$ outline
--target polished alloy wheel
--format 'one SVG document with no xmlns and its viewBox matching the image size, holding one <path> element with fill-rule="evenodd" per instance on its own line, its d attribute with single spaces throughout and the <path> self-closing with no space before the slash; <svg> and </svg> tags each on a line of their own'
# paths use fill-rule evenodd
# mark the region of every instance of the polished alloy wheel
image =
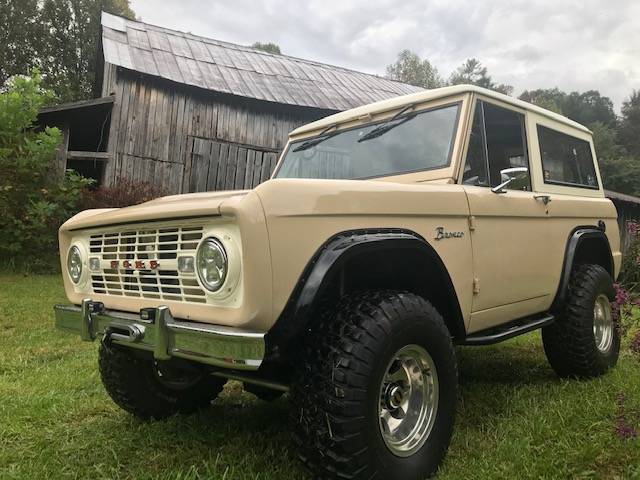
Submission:
<svg viewBox="0 0 640 480">
<path fill-rule="evenodd" d="M 379 416 L 380 428 L 385 444 L 394 455 L 401 457 L 411 456 L 420 449 L 428 437 L 433 427 L 437 413 L 439 392 L 438 379 L 434 361 L 423 347 L 416 345 L 407 345 L 399 350 L 390 362 L 385 372 L 380 389 Z"/>
<path fill-rule="evenodd" d="M 594 307 L 594 319 L 593 330 L 597 347 L 600 352 L 604 353 L 608 352 L 612 345 L 614 333 L 614 326 L 610 301 L 606 295 L 600 294 L 596 299 Z"/>
</svg>

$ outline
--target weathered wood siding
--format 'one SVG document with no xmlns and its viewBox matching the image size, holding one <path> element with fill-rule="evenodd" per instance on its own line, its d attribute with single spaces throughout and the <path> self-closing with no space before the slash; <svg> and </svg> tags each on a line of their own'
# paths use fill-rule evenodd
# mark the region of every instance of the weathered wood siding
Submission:
<svg viewBox="0 0 640 480">
<path fill-rule="evenodd" d="M 315 109 L 298 109 L 226 95 L 212 93 L 119 69 L 115 73 L 108 63 L 105 68 L 103 91 L 115 91 L 115 101 L 112 113 L 108 151 L 110 155 L 105 172 L 105 184 L 111 184 L 124 177 L 138 181 L 146 181 L 161 185 L 169 193 L 250 188 L 269 178 L 290 131 L 299 126 L 331 113 Z"/>
<path fill-rule="evenodd" d="M 632 243 L 635 239 L 634 235 L 630 234 L 628 227 L 628 223 L 633 222 L 640 223 L 640 204 L 624 201 L 617 199 L 611 199 L 616 207 L 618 214 L 618 222 L 620 231 L 621 245 L 621 250 L 623 254 L 627 252 Z"/>
</svg>

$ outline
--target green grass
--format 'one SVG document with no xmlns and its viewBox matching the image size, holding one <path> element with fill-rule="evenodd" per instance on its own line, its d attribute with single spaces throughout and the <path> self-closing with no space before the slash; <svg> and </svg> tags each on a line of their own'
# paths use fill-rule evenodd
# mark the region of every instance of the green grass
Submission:
<svg viewBox="0 0 640 480">
<path fill-rule="evenodd" d="M 60 280 L 54 276 L 21 276 L 4 274 L 0 276 L 0 479 L 107 478 L 178 479 L 286 479 L 309 478 L 296 460 L 287 425 L 288 403 L 286 397 L 270 404 L 259 401 L 232 382 L 211 410 L 192 416 L 175 417 L 165 421 L 144 423 L 119 410 L 109 399 L 101 386 L 97 370 L 97 346 L 53 330 L 52 304 L 66 301 Z M 640 431 L 640 364 L 625 348 L 617 368 L 602 378 L 590 381 L 562 381 L 555 377 L 545 359 L 538 332 L 495 347 L 459 349 L 461 389 L 455 435 L 439 479 L 530 478 L 553 478 L 640 479 L 640 439 L 623 440 L 615 434 L 616 418 L 621 414 L 616 399 L 625 394 L 624 420 Z"/>
</svg>

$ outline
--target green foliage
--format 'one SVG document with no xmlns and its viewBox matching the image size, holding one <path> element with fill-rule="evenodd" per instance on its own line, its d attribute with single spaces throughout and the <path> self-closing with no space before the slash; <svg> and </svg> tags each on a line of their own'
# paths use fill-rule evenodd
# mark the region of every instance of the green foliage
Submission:
<svg viewBox="0 0 640 480">
<path fill-rule="evenodd" d="M 593 133 L 593 139 L 598 158 L 615 158 L 621 155 L 621 149 L 617 143 L 616 130 L 613 128 L 600 121 L 595 122 L 590 124 L 589 127 Z"/>
<path fill-rule="evenodd" d="M 387 77 L 395 80 L 429 89 L 441 87 L 445 84 L 437 69 L 426 59 L 422 59 L 415 53 L 406 49 L 400 52 L 395 63 L 386 67 L 386 71 Z"/>
<path fill-rule="evenodd" d="M 415 53 L 406 49 L 399 52 L 396 62 L 386 67 L 386 76 L 394 80 L 429 89 L 442 87 L 447 85 L 470 84 L 494 90 L 509 95 L 513 93 L 513 86 L 494 83 L 486 68 L 477 59 L 473 58 L 467 60 L 451 74 L 448 81 L 444 80 L 437 68 L 426 59 L 422 59 Z"/>
<path fill-rule="evenodd" d="M 0 44 L 4 46 L 0 50 L 0 85 L 4 84 L 11 76 L 25 73 L 34 67 L 39 68 L 43 76 L 43 85 L 54 91 L 59 101 L 71 101 L 92 96 L 97 67 L 97 50 L 100 28 L 101 10 L 133 18 L 134 14 L 129 5 L 129 0 L 7 0 L 0 0 Z"/>
<path fill-rule="evenodd" d="M 0 86 L 13 75 L 25 73 L 37 65 L 37 53 L 40 49 L 42 37 L 39 33 L 40 26 L 34 13 L 38 11 L 38 0 L 0 0 Z"/>
<path fill-rule="evenodd" d="M 0 262 L 5 265 L 36 270 L 46 270 L 57 267 L 57 230 L 62 222 L 75 212 L 76 205 L 83 188 L 91 182 L 69 171 L 63 179 L 50 175 L 51 164 L 62 136 L 57 128 L 46 128 L 39 132 L 33 127 L 39 108 L 51 97 L 50 93 L 42 89 L 40 76 L 36 73 L 31 77 L 14 77 L 7 91 L 0 93 L 0 217 L 4 220 L 0 225 Z"/>
<path fill-rule="evenodd" d="M 599 158 L 599 165 L 604 187 L 605 189 L 623 193 L 635 196 L 640 196 L 640 170 L 637 159 L 626 156 L 610 158 L 603 157 Z"/>
<path fill-rule="evenodd" d="M 575 92 L 568 93 L 561 91 L 557 88 L 551 89 L 539 89 L 523 92 L 518 98 L 528 102 L 561 114 L 579 123 L 589 126 L 597 122 L 601 123 L 608 127 L 612 128 L 616 127 L 617 121 L 612 101 L 608 97 L 602 96 L 597 90 L 591 90 L 583 93 Z"/>
<path fill-rule="evenodd" d="M 251 45 L 251 47 L 260 50 L 273 54 L 278 54 L 278 55 L 282 54 L 280 47 L 276 44 L 271 42 L 266 43 L 256 42 L 255 43 Z"/>
<path fill-rule="evenodd" d="M 591 125 L 596 122 L 600 122 L 610 127 L 616 127 L 617 120 L 612 101 L 608 97 L 602 96 L 597 90 L 590 90 L 582 93 L 574 92 L 566 94 L 560 106 L 564 115 L 584 125 Z"/>
<path fill-rule="evenodd" d="M 539 89 L 528 91 L 524 91 L 519 97 L 519 99 L 523 100 L 559 114 L 562 114 L 562 103 L 565 93 L 560 91 L 557 87 L 552 89 Z"/>
<path fill-rule="evenodd" d="M 513 94 L 513 87 L 505 84 L 497 84 L 493 82 L 492 77 L 488 75 L 487 68 L 483 66 L 478 59 L 472 58 L 467 60 L 452 73 L 449 79 L 450 85 L 466 84 L 470 84 L 493 90 L 508 95 Z"/>
<path fill-rule="evenodd" d="M 631 94 L 628 100 L 623 103 L 621 110 L 621 118 L 619 132 L 620 142 L 622 146 L 629 154 L 634 156 L 640 160 L 640 90 L 634 90 Z"/>
</svg>

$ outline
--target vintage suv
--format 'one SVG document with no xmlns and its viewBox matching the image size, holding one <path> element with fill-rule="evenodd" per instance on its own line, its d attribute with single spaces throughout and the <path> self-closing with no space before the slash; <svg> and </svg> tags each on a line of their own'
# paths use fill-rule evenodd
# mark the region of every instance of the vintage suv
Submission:
<svg viewBox="0 0 640 480">
<path fill-rule="evenodd" d="M 333 115 L 294 130 L 271 179 L 253 190 L 177 195 L 126 208 L 84 211 L 63 224 L 59 236 L 65 288 L 72 305 L 55 307 L 57 326 L 90 341 L 100 337 L 99 368 L 107 392 L 121 408 L 139 417 L 156 419 L 209 406 L 228 378 L 238 380 L 259 397 L 270 400 L 289 390 L 294 435 L 302 460 L 318 478 L 417 479 L 433 474 L 445 454 L 452 432 L 457 400 L 456 345 L 488 345 L 540 328 L 551 367 L 562 377 L 595 377 L 616 364 L 620 342 L 611 305 L 621 257 L 616 209 L 604 195 L 590 131 L 565 117 L 506 96 L 473 86 L 453 86 L 390 99 Z"/>
</svg>

